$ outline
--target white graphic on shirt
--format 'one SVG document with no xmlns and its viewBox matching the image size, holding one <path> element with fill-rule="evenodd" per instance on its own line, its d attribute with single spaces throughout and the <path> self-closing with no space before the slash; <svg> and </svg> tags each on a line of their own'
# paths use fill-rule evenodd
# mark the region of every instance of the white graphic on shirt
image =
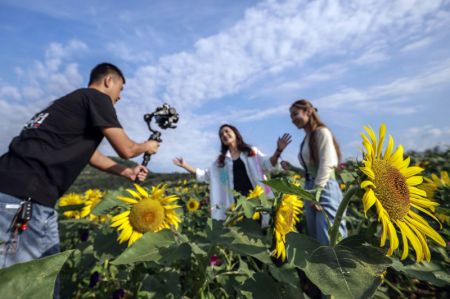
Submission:
<svg viewBox="0 0 450 299">
<path fill-rule="evenodd" d="M 37 114 L 30 120 L 26 123 L 23 129 L 25 130 L 28 129 L 33 129 L 39 128 L 47 117 L 48 117 L 49 113 L 41 113 Z"/>
</svg>

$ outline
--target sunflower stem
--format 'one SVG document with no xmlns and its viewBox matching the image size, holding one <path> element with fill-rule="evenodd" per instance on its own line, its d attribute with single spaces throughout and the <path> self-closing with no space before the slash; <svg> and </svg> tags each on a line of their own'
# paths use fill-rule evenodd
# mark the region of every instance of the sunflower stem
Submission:
<svg viewBox="0 0 450 299">
<path fill-rule="evenodd" d="M 330 246 L 333 247 L 336 245 L 339 229 L 340 224 L 342 220 L 343 215 L 350 201 L 353 196 L 359 189 L 360 188 L 354 187 L 353 188 L 347 191 L 342 201 L 339 206 L 338 210 L 337 210 L 333 224 L 330 231 Z"/>
</svg>

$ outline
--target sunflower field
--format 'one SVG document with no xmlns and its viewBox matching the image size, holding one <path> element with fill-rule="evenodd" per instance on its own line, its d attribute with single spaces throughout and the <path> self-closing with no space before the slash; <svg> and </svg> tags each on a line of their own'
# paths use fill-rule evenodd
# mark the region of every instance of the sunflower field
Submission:
<svg viewBox="0 0 450 299">
<path fill-rule="evenodd" d="M 367 126 L 362 136 L 363 155 L 360 161 L 347 161 L 339 166 L 337 176 L 344 198 L 333 221 L 329 221 L 330 245 L 323 245 L 307 235 L 303 209 L 305 201 L 318 203 L 314 192 L 302 189 L 304 179 L 296 173 L 285 171 L 264 182 L 274 190 L 275 198 L 266 198 L 262 189 L 257 187 L 246 197 L 235 194 L 236 202 L 229 210 L 226 221 L 211 220 L 208 185 L 198 183 L 190 176 L 153 178 L 140 185 L 130 184 L 112 188 L 108 185 L 95 185 L 95 180 L 89 181 L 89 186 L 79 184 L 58 201 L 61 253 L 49 257 L 0 270 L 2 298 L 51 298 L 56 279 L 62 298 L 320 298 L 324 295 L 334 298 L 450 298 L 450 179 L 450 149 L 403 153 L 402 145 L 396 145 L 392 136 L 386 136 L 386 128 L 383 124 L 377 132 Z M 346 219 L 348 237 L 339 236 L 339 222 Z"/>
</svg>

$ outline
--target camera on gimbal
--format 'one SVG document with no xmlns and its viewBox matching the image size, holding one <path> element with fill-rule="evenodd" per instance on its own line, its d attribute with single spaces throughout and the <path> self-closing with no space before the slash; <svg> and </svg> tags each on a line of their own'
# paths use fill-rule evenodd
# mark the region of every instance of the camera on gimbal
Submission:
<svg viewBox="0 0 450 299">
<path fill-rule="evenodd" d="M 150 123 L 153 117 L 155 121 L 161 129 L 174 128 L 176 128 L 176 123 L 178 122 L 179 118 L 179 114 L 177 113 L 175 108 L 171 107 L 166 103 L 161 106 L 156 108 L 154 112 L 147 114 L 144 115 L 144 119 L 147 123 L 151 131 L 153 132 L 153 131 L 150 127 Z"/>
<path fill-rule="evenodd" d="M 169 128 L 172 129 L 176 128 L 176 125 L 179 119 L 179 115 L 176 110 L 176 109 L 172 107 L 169 104 L 165 103 L 161 106 L 156 108 L 154 112 L 150 113 L 144 115 L 144 119 L 147 124 L 149 129 L 152 133 L 148 140 L 154 140 L 160 142 L 162 142 L 161 136 L 161 132 L 153 129 L 151 125 L 152 120 L 154 119 L 156 123 L 161 129 L 165 129 Z M 150 160 L 151 156 L 150 154 L 146 153 L 143 159 L 142 165 L 146 166 Z M 135 182 L 138 182 L 137 178 Z"/>
</svg>

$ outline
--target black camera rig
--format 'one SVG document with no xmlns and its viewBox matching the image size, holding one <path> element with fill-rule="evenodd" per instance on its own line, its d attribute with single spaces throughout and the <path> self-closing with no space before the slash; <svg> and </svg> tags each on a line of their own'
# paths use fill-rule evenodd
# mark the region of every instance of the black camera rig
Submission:
<svg viewBox="0 0 450 299">
<path fill-rule="evenodd" d="M 144 115 L 144 121 L 146 122 L 149 129 L 152 133 L 148 140 L 154 140 L 158 142 L 162 142 L 161 136 L 161 132 L 153 129 L 151 125 L 152 120 L 154 119 L 157 125 L 162 129 L 175 129 L 177 123 L 179 119 L 179 115 L 176 110 L 176 109 L 172 107 L 169 104 L 165 103 L 161 106 L 156 108 L 154 112 L 150 113 Z M 147 166 L 151 158 L 151 154 L 145 153 L 142 164 L 143 166 Z"/>
</svg>

